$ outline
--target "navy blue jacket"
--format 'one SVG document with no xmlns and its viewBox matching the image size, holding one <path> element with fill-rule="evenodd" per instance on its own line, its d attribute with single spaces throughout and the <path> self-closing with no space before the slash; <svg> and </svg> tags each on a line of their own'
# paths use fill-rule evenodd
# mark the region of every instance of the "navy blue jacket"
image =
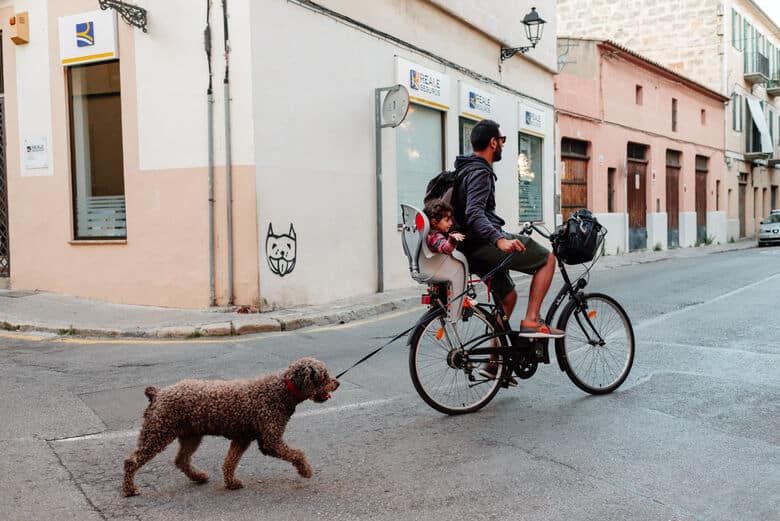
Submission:
<svg viewBox="0 0 780 521">
<path fill-rule="evenodd" d="M 502 237 L 501 231 L 505 221 L 495 213 L 495 182 L 497 178 L 491 166 L 481 157 L 474 155 L 456 157 L 455 169 L 461 174 L 456 195 L 455 206 L 455 219 L 466 238 L 458 248 L 465 252 L 472 251 L 480 246 L 487 244 L 495 244 L 498 239 Z"/>
</svg>

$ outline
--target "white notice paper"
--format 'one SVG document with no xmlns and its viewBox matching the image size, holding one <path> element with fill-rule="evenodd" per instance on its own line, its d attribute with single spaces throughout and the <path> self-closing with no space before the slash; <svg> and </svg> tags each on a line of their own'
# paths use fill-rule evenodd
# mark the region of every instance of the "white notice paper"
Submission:
<svg viewBox="0 0 780 521">
<path fill-rule="evenodd" d="M 43 169 L 48 168 L 48 145 L 46 137 L 26 137 L 24 141 L 24 163 L 26 169 Z"/>
</svg>

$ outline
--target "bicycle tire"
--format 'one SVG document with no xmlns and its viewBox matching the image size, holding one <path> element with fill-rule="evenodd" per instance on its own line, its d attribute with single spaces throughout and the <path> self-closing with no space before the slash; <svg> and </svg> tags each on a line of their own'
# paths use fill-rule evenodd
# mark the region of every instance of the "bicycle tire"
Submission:
<svg viewBox="0 0 780 521">
<path fill-rule="evenodd" d="M 566 331 L 566 336 L 556 340 L 556 350 L 564 370 L 575 385 L 587 393 L 598 395 L 611 393 L 625 381 L 632 367 L 635 351 L 635 339 L 632 324 L 626 312 L 614 298 L 600 293 L 590 293 L 582 296 L 586 309 L 592 316 L 588 322 L 581 314 L 583 310 L 577 300 L 571 300 L 563 310 L 557 323 L 557 328 Z M 604 345 L 594 345 L 589 341 L 587 331 L 591 323 L 606 342 Z M 585 379 L 585 372 L 593 375 L 598 382 L 590 382 Z M 574 320 L 570 323 L 572 316 Z"/>
<path fill-rule="evenodd" d="M 416 391 L 427 404 L 439 412 L 451 415 L 465 414 L 477 411 L 489 403 L 498 392 L 507 369 L 500 356 L 496 378 L 491 380 L 478 375 L 479 368 L 476 364 L 471 369 L 472 373 L 483 380 L 475 384 L 469 378 L 465 368 L 457 368 L 452 366 L 449 361 L 453 349 L 457 350 L 459 346 L 451 346 L 447 336 L 441 334 L 437 338 L 437 333 L 444 328 L 447 317 L 444 309 L 417 327 L 412 334 L 410 345 L 409 362 L 410 375 Z M 481 334 L 495 334 L 497 329 L 493 316 L 482 308 L 474 307 L 472 316 L 466 321 L 461 320 L 454 324 L 462 343 L 469 341 L 463 338 L 484 329 Z M 486 340 L 468 348 L 485 347 L 490 340 Z M 485 363 L 480 360 L 487 360 L 487 355 L 478 355 L 478 359 L 471 363 Z M 497 338 L 498 345 L 507 346 L 504 336 Z"/>
</svg>

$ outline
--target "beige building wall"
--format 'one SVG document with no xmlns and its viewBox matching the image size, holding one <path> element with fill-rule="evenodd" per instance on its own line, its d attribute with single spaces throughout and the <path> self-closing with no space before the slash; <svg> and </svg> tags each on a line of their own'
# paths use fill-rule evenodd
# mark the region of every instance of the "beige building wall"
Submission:
<svg viewBox="0 0 780 521">
<path fill-rule="evenodd" d="M 230 0 L 234 277 L 235 304 L 272 308 L 318 303 L 377 291 L 374 90 L 401 82 L 395 66 L 400 58 L 448 78 L 448 106 L 442 110 L 444 165 L 450 168 L 458 152 L 463 89 L 477 89 L 490 96 L 512 152 L 496 169 L 502 186 L 497 203 L 511 230 L 519 227 L 518 153 L 521 131 L 541 139 L 541 221 L 554 224 L 555 169 L 553 76 L 556 68 L 555 2 L 539 7 L 539 14 L 548 21 L 544 38 L 533 51 L 500 63 L 500 48 L 527 45 L 521 19 L 536 3 L 530 0 L 322 0 L 315 3 L 293 0 Z M 148 33 L 117 19 L 121 94 L 122 154 L 128 237 L 117 240 L 74 240 L 70 118 L 67 70 L 59 61 L 59 18 L 100 9 L 94 0 L 0 0 L 0 29 L 9 34 L 8 20 L 15 12 L 30 11 L 31 41 L 18 46 L 3 38 L 13 288 L 44 290 L 114 302 L 197 308 L 209 306 L 207 100 L 208 71 L 203 45 L 205 3 L 193 10 L 191 0 L 137 0 L 131 3 L 148 9 Z M 228 304 L 225 164 L 226 158 L 221 4 L 212 3 L 214 85 L 216 304 Z M 386 288 L 412 286 L 397 224 L 398 197 L 395 129 L 384 129 L 383 134 L 384 271 Z M 271 228 L 277 237 L 295 226 L 297 254 L 293 271 L 280 275 L 269 254 Z M 22 146 L 27 136 L 40 136 L 48 142 L 48 167 L 28 171 Z"/>
<path fill-rule="evenodd" d="M 66 69 L 60 62 L 58 19 L 66 16 L 100 9 L 93 0 L 18 0 L 0 8 L 0 27 L 4 36 L 10 33 L 9 20 L 15 12 L 28 11 L 31 29 L 30 43 L 18 45 L 3 37 L 9 203 L 9 224 L 11 239 L 11 287 L 15 289 L 37 289 L 121 303 L 200 308 L 209 306 L 208 221 L 206 96 L 207 74 L 202 41 L 203 14 L 184 9 L 185 0 L 174 2 L 141 2 L 151 10 L 148 34 L 117 20 L 121 93 L 123 165 L 128 237 L 117 240 L 74 240 L 69 100 Z M 255 185 L 252 142 L 250 82 L 241 80 L 234 92 L 234 185 L 235 303 L 250 305 L 258 301 L 258 253 L 255 211 Z M 216 304 L 227 304 L 225 159 L 224 126 L 217 124 L 215 191 Z M 49 149 L 48 168 L 26 170 L 22 147 L 26 136 L 45 136 Z M 231 22 L 233 43 L 249 55 L 249 27 L 245 16 L 235 16 Z M 224 121 L 221 92 L 216 93 L 215 120 Z M 240 51 L 234 61 L 235 70 L 248 69 Z M 249 10 L 248 0 L 231 2 L 237 12 Z M 221 64 L 215 59 L 215 85 L 220 86 Z M 215 42 L 221 36 L 218 24 Z"/>
</svg>

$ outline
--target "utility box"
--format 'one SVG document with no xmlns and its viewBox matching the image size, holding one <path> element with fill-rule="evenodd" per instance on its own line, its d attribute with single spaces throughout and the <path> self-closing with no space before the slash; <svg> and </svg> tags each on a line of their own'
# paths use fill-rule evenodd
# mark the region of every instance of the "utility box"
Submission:
<svg viewBox="0 0 780 521">
<path fill-rule="evenodd" d="M 10 28 L 10 39 L 16 44 L 24 44 L 29 43 L 29 17 L 28 12 L 20 12 L 11 17 L 9 22 Z"/>
</svg>

